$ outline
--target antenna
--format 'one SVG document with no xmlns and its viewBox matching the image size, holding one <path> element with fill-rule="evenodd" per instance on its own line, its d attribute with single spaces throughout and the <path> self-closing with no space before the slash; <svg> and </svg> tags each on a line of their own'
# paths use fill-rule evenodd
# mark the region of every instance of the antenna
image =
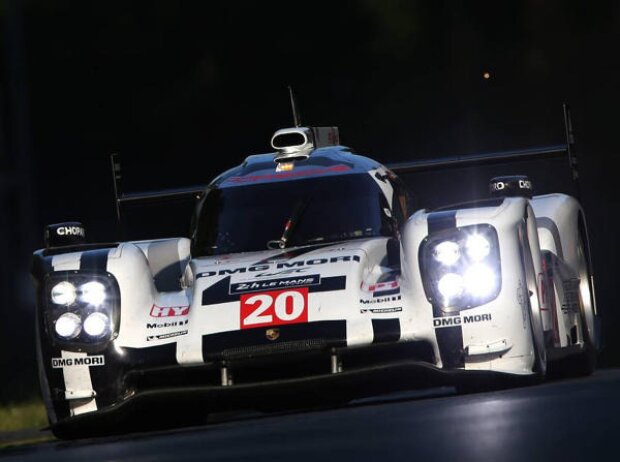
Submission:
<svg viewBox="0 0 620 462">
<path fill-rule="evenodd" d="M 567 103 L 563 103 L 563 110 L 565 130 L 567 155 L 568 154 L 569 165 L 576 188 L 576 194 L 578 199 L 581 200 L 581 191 L 579 179 L 577 155 L 574 148 L 575 142 L 570 109 Z"/>
<path fill-rule="evenodd" d="M 301 125 L 301 120 L 296 101 L 293 91 L 292 86 L 288 86 L 289 91 L 291 106 L 294 122 L 295 127 L 300 127 Z"/>
<path fill-rule="evenodd" d="M 110 155 L 111 162 L 113 183 L 113 187 L 115 203 L 117 222 L 120 227 L 121 224 L 121 215 L 119 195 L 120 191 L 121 171 L 121 166 L 118 153 L 114 153 Z"/>
</svg>

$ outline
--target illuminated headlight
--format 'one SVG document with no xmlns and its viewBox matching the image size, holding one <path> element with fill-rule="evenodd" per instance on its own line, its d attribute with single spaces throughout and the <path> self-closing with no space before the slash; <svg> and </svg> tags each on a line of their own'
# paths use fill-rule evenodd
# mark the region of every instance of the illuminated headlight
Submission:
<svg viewBox="0 0 620 462">
<path fill-rule="evenodd" d="M 456 298 L 461 296 L 465 288 L 464 281 L 463 277 L 457 274 L 452 273 L 448 273 L 441 278 L 438 283 L 438 289 L 443 298 L 447 303 L 452 300 Z"/>
<path fill-rule="evenodd" d="M 497 297 L 501 288 L 501 269 L 498 238 L 496 230 L 491 225 L 474 225 L 440 232 L 425 238 L 420 248 L 420 261 L 425 292 L 430 302 L 443 308 L 467 309 L 487 303 Z"/>
<path fill-rule="evenodd" d="M 68 306 L 74 303 L 77 295 L 75 286 L 69 282 L 63 281 L 54 286 L 51 291 L 51 298 L 54 303 L 60 305 L 64 305 Z"/>
<path fill-rule="evenodd" d="M 464 276 L 464 282 L 468 292 L 475 297 L 482 298 L 486 297 L 496 289 L 497 285 L 497 275 L 495 271 L 489 267 L 483 264 L 475 264 L 467 269 Z"/>
<path fill-rule="evenodd" d="M 87 283 L 80 286 L 80 294 L 79 299 L 83 302 L 92 305 L 96 306 L 100 306 L 104 302 L 106 298 L 106 294 L 105 287 L 102 283 L 96 281 L 92 281 Z"/>
<path fill-rule="evenodd" d="M 460 256 L 460 249 L 459 245 L 455 242 L 451 241 L 443 241 L 435 246 L 433 252 L 433 256 L 435 260 L 442 264 L 446 266 L 452 266 L 459 260 Z"/>
<path fill-rule="evenodd" d="M 100 337 L 106 334 L 109 330 L 109 318 L 104 314 L 100 312 L 94 312 L 87 316 L 84 322 L 83 326 L 86 333 L 92 337 Z"/>
<path fill-rule="evenodd" d="M 118 284 L 114 276 L 108 273 L 96 273 L 75 270 L 73 271 L 59 271 L 50 273 L 45 282 L 45 290 L 47 294 L 47 301 L 44 314 L 47 320 L 48 332 L 53 335 L 52 341 L 63 349 L 77 351 L 93 351 L 103 349 L 117 334 L 120 321 L 120 292 Z"/>
<path fill-rule="evenodd" d="M 78 336 L 81 330 L 82 326 L 81 320 L 79 316 L 71 312 L 66 312 L 57 319 L 54 327 L 57 334 L 61 337 L 65 339 L 72 339 Z"/>
<path fill-rule="evenodd" d="M 488 240 L 483 236 L 479 234 L 473 234 L 467 238 L 465 246 L 466 248 L 466 252 L 469 258 L 476 262 L 481 261 L 488 256 L 491 250 L 491 245 Z"/>
</svg>

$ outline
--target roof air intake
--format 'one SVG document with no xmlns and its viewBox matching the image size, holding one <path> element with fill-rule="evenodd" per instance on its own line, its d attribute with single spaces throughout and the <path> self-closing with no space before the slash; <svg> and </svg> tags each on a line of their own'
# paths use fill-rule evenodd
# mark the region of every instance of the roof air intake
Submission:
<svg viewBox="0 0 620 462">
<path fill-rule="evenodd" d="M 334 146 L 339 144 L 339 135 L 337 127 L 296 127 L 278 130 L 273 136 L 271 140 L 272 147 L 277 151 L 274 160 L 276 162 L 287 162 L 299 160 L 303 160 L 309 157 L 314 149 L 329 146 Z"/>
</svg>

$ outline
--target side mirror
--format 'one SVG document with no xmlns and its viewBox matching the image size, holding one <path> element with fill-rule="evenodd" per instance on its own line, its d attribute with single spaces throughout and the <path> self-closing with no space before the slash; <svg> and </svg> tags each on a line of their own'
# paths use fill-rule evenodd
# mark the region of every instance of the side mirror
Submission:
<svg viewBox="0 0 620 462">
<path fill-rule="evenodd" d="M 44 239 L 46 248 L 67 246 L 85 243 L 85 229 L 82 223 L 76 222 L 64 222 L 45 226 Z"/>
</svg>

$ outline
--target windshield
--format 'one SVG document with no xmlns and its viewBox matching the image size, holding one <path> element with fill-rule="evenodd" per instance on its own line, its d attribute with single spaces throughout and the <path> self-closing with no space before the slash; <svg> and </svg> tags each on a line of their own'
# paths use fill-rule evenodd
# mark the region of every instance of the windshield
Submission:
<svg viewBox="0 0 620 462">
<path fill-rule="evenodd" d="M 292 181 L 256 184 L 210 190 L 204 199 L 198 213 L 198 218 L 194 232 L 193 255 L 198 256 L 263 250 L 274 247 L 269 244 L 281 239 L 287 227 L 286 243 L 287 247 L 365 237 L 393 235 L 392 223 L 385 210 L 388 206 L 385 196 L 368 173 L 322 177 Z"/>
</svg>

